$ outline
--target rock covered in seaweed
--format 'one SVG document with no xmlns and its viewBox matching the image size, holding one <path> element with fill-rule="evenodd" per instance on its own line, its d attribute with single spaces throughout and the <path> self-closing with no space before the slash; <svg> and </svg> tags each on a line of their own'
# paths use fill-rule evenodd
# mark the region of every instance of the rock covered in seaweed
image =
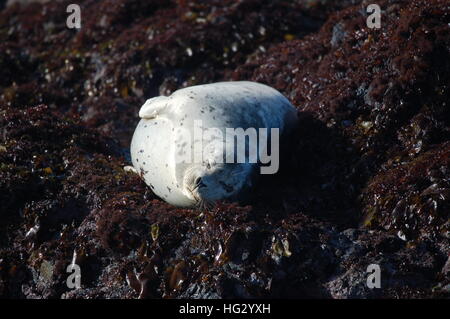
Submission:
<svg viewBox="0 0 450 319">
<path fill-rule="evenodd" d="M 449 296 L 448 195 L 448 126 L 449 28 L 448 6 L 444 0 L 383 1 L 383 30 L 368 30 L 365 25 L 365 7 L 357 1 L 327 1 L 327 6 L 307 6 L 302 2 L 264 2 L 257 13 L 256 1 L 246 0 L 235 6 L 233 1 L 214 1 L 215 10 L 196 1 L 154 2 L 154 6 L 139 1 L 125 0 L 117 1 L 81 1 L 88 13 L 84 18 L 86 28 L 77 33 L 65 28 L 64 10 L 67 2 L 34 3 L 27 6 L 13 5 L 0 12 L 0 190 L 0 296 L 85 298 L 214 297 L 428 298 Z M 158 200 L 137 177 L 122 171 L 127 162 L 111 137 L 120 141 L 122 146 L 128 143 L 143 94 L 169 93 L 183 85 L 234 79 L 259 80 L 280 90 L 303 110 L 298 137 L 279 175 L 270 177 L 255 191 L 255 202 L 250 206 L 222 204 L 212 213 L 176 209 Z M 70 290 L 65 286 L 65 268 L 74 258 L 83 270 L 82 289 Z M 383 272 L 382 290 L 365 287 L 367 265 L 379 263 Z M 48 106 L 31 107 L 45 102 Z"/>
</svg>

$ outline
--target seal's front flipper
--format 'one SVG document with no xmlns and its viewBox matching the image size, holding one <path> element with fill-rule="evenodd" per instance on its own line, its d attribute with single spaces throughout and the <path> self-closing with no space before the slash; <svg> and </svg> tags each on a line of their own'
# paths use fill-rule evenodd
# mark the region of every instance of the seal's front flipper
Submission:
<svg viewBox="0 0 450 319">
<path fill-rule="evenodd" d="M 125 172 L 131 172 L 136 174 L 140 174 L 139 173 L 133 166 L 124 166 L 123 168 Z"/>
<path fill-rule="evenodd" d="M 139 112 L 139 117 L 143 119 L 152 119 L 156 117 L 161 114 L 163 110 L 167 107 L 167 101 L 168 97 L 164 96 L 159 96 L 147 100 L 141 108 Z"/>
</svg>

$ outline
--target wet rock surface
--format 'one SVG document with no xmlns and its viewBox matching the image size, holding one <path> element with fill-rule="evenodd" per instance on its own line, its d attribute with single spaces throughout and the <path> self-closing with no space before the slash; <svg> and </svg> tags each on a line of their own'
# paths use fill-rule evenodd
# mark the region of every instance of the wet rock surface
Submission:
<svg viewBox="0 0 450 319">
<path fill-rule="evenodd" d="M 448 298 L 450 293 L 449 155 L 450 11 L 445 0 L 379 1 L 383 10 L 381 30 L 366 28 L 365 1 L 212 1 L 206 6 L 200 1 L 86 1 L 80 1 L 83 28 L 71 31 L 65 26 L 67 1 L 9 3 L 0 13 L 0 297 L 6 298 L 382 298 Z M 211 211 L 177 209 L 159 200 L 137 176 L 122 169 L 130 163 L 127 150 L 137 119 L 137 111 L 146 98 L 160 94 L 166 95 L 181 87 L 221 80 L 252 80 L 268 84 L 283 92 L 300 111 L 300 126 L 290 141 L 279 174 L 262 179 L 249 204 L 220 203 Z M 81 289 L 67 288 L 67 266 L 74 262 L 81 267 Z M 381 289 L 369 289 L 367 267 L 374 263 L 381 267 Z"/>
</svg>

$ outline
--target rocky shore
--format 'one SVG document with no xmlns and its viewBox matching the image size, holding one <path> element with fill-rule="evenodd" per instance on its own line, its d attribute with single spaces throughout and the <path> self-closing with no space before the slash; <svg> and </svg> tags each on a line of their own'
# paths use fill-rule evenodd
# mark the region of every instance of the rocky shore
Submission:
<svg viewBox="0 0 450 319">
<path fill-rule="evenodd" d="M 82 29 L 67 29 L 66 22 L 68 1 L 0 1 L 0 62 L 0 298 L 437 298 L 450 297 L 450 140 L 449 136 L 450 70 L 450 8 L 447 0 L 379 0 L 382 16 L 380 30 L 366 27 L 368 1 L 353 0 L 301 1 L 212 0 L 206 5 L 204 1 L 80 0 Z M 234 203 L 220 203 L 213 211 L 178 209 L 158 199 L 137 176 L 122 169 L 130 164 L 128 148 L 142 102 L 153 95 L 167 95 L 181 87 L 223 80 L 250 80 L 268 84 L 283 93 L 299 110 L 300 124 L 277 175 L 265 179 L 256 187 L 254 200 L 244 207 Z M 80 290 L 67 288 L 67 266 L 73 262 L 81 266 L 82 282 Z M 374 263 L 381 267 L 381 288 L 367 288 L 367 267 Z"/>
</svg>

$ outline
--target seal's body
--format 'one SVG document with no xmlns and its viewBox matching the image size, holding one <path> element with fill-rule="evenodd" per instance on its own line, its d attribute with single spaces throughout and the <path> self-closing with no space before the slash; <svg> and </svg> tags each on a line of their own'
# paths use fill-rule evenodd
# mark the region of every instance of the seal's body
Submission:
<svg viewBox="0 0 450 319">
<path fill-rule="evenodd" d="M 237 153 L 236 144 L 223 141 L 228 129 L 240 128 L 246 130 L 253 127 L 257 130 L 261 128 L 272 129 L 279 129 L 280 135 L 289 131 L 297 124 L 297 111 L 284 96 L 274 89 L 259 83 L 243 81 L 244 82 L 223 82 L 189 87 L 178 90 L 168 97 L 160 96 L 147 100 L 139 112 L 141 120 L 136 128 L 131 145 L 131 155 L 133 166 L 157 195 L 173 205 L 186 207 L 201 206 L 212 203 L 217 200 L 229 198 L 238 199 L 241 193 L 252 185 L 258 163 L 248 161 L 251 147 L 248 140 L 245 145 L 246 154 L 244 162 L 227 162 L 226 155 L 231 149 Z M 217 132 L 201 138 L 201 152 L 200 161 L 194 157 L 199 152 L 196 135 L 199 122 L 201 126 L 200 132 L 207 130 Z M 266 147 L 259 144 L 256 151 Z"/>
</svg>

